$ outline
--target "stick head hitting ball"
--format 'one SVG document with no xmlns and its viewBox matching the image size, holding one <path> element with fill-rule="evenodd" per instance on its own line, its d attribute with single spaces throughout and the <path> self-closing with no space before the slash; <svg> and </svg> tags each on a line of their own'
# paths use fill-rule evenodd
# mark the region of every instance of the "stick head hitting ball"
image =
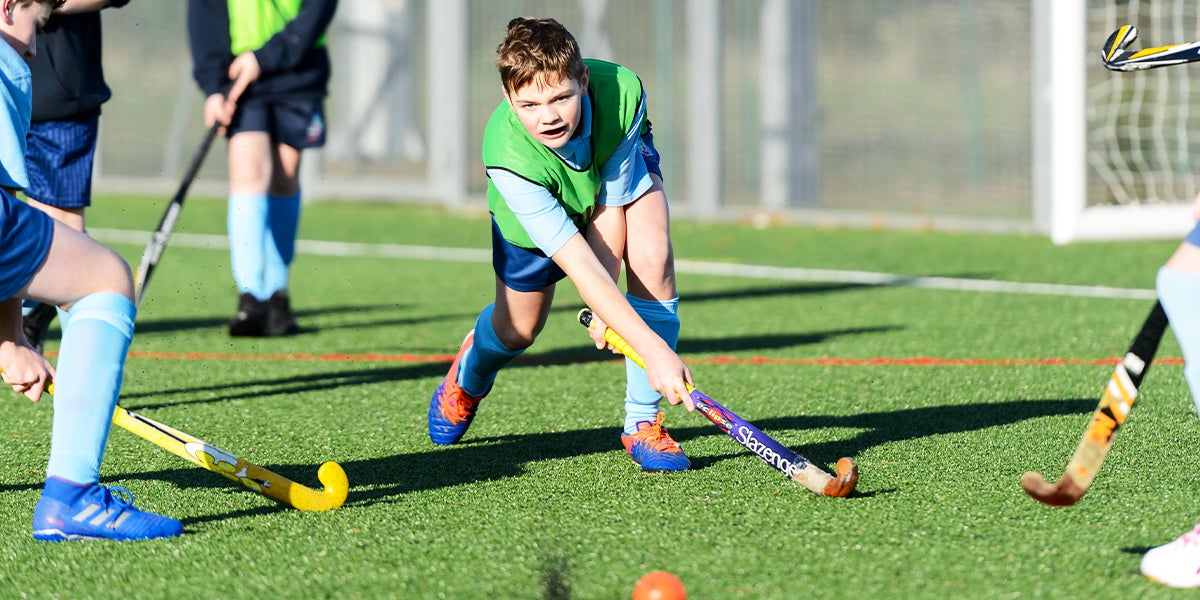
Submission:
<svg viewBox="0 0 1200 600">
<path fill-rule="evenodd" d="M 632 600 L 686 600 L 686 591 L 681 581 L 674 574 L 664 571 L 654 571 L 643 576 L 635 585 L 632 596 Z"/>
</svg>

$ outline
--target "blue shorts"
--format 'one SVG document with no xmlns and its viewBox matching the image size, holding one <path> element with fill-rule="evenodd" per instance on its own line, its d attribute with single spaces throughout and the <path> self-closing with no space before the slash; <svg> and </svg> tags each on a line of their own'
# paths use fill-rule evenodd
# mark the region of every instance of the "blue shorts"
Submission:
<svg viewBox="0 0 1200 600">
<path fill-rule="evenodd" d="M 6 300 L 26 286 L 43 263 L 48 253 L 53 236 L 53 220 L 46 214 L 29 206 L 5 191 L 0 190 L 0 300 Z"/>
<path fill-rule="evenodd" d="M 255 100 L 240 103 L 226 132 L 228 138 L 237 133 L 249 131 L 257 131 L 268 132 L 271 142 L 283 144 L 298 149 L 320 147 L 325 144 L 326 132 L 323 102 L 321 98 L 305 99 Z"/>
<path fill-rule="evenodd" d="M 99 110 L 85 116 L 70 119 L 35 122 L 31 124 L 27 137 L 26 167 L 29 178 L 29 187 L 24 190 L 27 196 L 42 203 L 59 208 L 80 208 L 90 206 L 94 157 L 97 140 Z"/>
<path fill-rule="evenodd" d="M 556 283 L 566 277 L 565 272 L 540 250 L 522 248 L 505 240 L 493 217 L 492 223 L 493 267 L 496 275 L 505 285 L 516 291 L 529 292 L 540 290 Z"/>
<path fill-rule="evenodd" d="M 1192 230 L 1186 237 L 1185 241 L 1193 245 L 1200 246 L 1200 222 L 1197 223 Z"/>
<path fill-rule="evenodd" d="M 652 132 L 649 128 L 649 123 L 647 123 L 647 132 L 640 137 L 640 150 L 647 168 L 649 172 L 658 176 L 660 180 L 663 179 L 660 163 L 661 163 L 661 156 L 653 144 L 653 136 Z"/>
</svg>

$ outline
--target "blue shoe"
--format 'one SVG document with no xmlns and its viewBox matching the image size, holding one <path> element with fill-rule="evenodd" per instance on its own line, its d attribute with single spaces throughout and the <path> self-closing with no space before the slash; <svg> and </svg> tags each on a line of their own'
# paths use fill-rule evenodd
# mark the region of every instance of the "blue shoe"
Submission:
<svg viewBox="0 0 1200 600">
<path fill-rule="evenodd" d="M 637 423 L 638 431 L 631 435 L 622 434 L 621 440 L 632 459 L 645 471 L 653 472 L 668 471 L 681 471 L 689 468 L 690 462 L 679 445 L 670 436 L 662 424 L 664 420 L 664 413 L 658 412 L 654 422 L 642 421 Z"/>
<path fill-rule="evenodd" d="M 486 395 L 477 397 L 467 394 L 457 383 L 460 361 L 473 344 L 473 329 L 465 338 L 451 366 L 447 375 L 432 396 L 428 413 L 428 427 L 431 440 L 437 445 L 445 445 L 457 443 L 468 429 L 474 417 L 479 404 Z"/>
<path fill-rule="evenodd" d="M 33 520 L 33 534 L 35 539 L 54 542 L 72 540 L 110 539 L 119 541 L 179 536 L 183 531 L 183 525 L 179 520 L 136 509 L 132 503 L 132 494 L 126 489 L 119 487 L 108 488 L 94 483 L 71 505 L 43 494 L 35 508 Z"/>
</svg>

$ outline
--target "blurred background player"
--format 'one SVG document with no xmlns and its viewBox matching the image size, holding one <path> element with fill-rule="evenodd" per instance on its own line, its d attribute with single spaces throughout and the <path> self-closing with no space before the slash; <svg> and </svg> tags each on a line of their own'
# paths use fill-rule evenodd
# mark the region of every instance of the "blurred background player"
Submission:
<svg viewBox="0 0 1200 600">
<path fill-rule="evenodd" d="M 483 160 L 489 178 L 488 197 L 492 226 L 495 302 L 483 309 L 430 403 L 427 420 L 431 439 L 438 444 L 453 444 L 463 436 L 500 370 L 532 344 L 546 323 L 556 283 L 565 277 L 573 281 L 585 303 L 602 319 L 591 333 L 599 349 L 606 346 L 602 336 L 606 322 L 646 359 L 647 371 L 627 360 L 626 414 L 622 441 L 632 459 L 646 471 L 684 470 L 691 464 L 680 447 L 666 432 L 658 402 L 664 396 L 693 410 L 685 383 L 691 383 L 691 374 L 673 350 L 679 335 L 678 305 L 666 199 L 646 113 L 646 97 L 638 77 L 627 69 L 604 61 L 583 60 L 575 38 L 553 19 L 518 18 L 511 20 L 497 62 L 505 98 L 488 121 L 483 140 Z M 626 264 L 627 296 L 616 285 L 623 258 Z"/>
<path fill-rule="evenodd" d="M 59 0 L 0 0 L 0 36 L 8 43 L 0 44 L 0 94 L 7 110 L 0 114 L 0 255 L 0 368 L 4 384 L 36 402 L 53 381 L 56 387 L 47 478 L 32 520 L 33 536 L 39 540 L 111 539 L 124 540 L 178 536 L 184 530 L 180 521 L 134 508 L 129 491 L 99 484 L 99 471 L 134 329 L 133 281 L 128 264 L 117 254 L 78 231 L 16 199 L 11 192 L 29 185 L 24 156 L 31 109 L 31 75 L 26 61 L 36 54 L 36 32 L 43 27 Z M 32 299 L 63 308 L 63 336 L 56 370 L 26 341 L 21 328 L 21 299 Z"/>
<path fill-rule="evenodd" d="M 291 335 L 299 330 L 291 309 L 288 287 L 301 209 L 299 173 L 302 149 L 324 146 L 326 135 L 324 100 L 331 70 L 324 35 L 335 13 L 337 0 L 188 0 L 188 28 L 196 82 L 205 95 L 204 118 L 206 126 L 221 124 L 228 139 L 229 176 L 228 225 L 233 275 L 240 294 L 236 313 L 228 324 L 231 336 Z"/>
<path fill-rule="evenodd" d="M 1165 310 L 1172 330 L 1181 348 L 1185 362 L 1185 375 L 1194 401 L 1200 411 L 1200 195 L 1193 201 L 1193 217 L 1197 224 L 1157 274 L 1156 287 L 1159 299 Z M 1167 586 L 1185 588 L 1200 587 L 1200 523 L 1193 529 L 1167 544 L 1148 550 L 1141 562 L 1141 570 L 1146 576 Z"/>
<path fill-rule="evenodd" d="M 112 97 L 111 91 L 105 80 L 102 67 L 101 9 L 124 7 L 130 0 L 66 0 L 52 15 L 38 35 L 36 56 L 29 60 L 33 84 L 33 107 L 25 157 L 29 183 L 24 192 L 30 204 L 79 232 L 86 231 L 85 210 L 91 203 L 92 175 L 101 105 Z M 41 351 L 47 330 L 58 311 L 53 306 L 35 302 L 26 302 L 24 308 L 24 333 L 33 346 Z"/>
</svg>

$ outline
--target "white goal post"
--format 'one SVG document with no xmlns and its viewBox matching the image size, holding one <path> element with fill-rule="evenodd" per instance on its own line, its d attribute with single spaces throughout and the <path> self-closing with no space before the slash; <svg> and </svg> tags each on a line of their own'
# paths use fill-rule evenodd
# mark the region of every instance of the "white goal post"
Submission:
<svg viewBox="0 0 1200 600">
<path fill-rule="evenodd" d="M 1110 32 L 1127 23 L 1137 26 L 1142 34 L 1134 47 L 1147 47 L 1200 39 L 1200 15 L 1194 1 L 1180 0 L 1092 0 L 1035 1 L 1033 5 L 1034 110 L 1033 178 L 1035 227 L 1058 245 L 1075 241 L 1163 238 L 1180 238 L 1191 229 L 1191 199 L 1200 189 L 1195 172 L 1200 154 L 1200 121 L 1190 117 L 1194 111 L 1200 118 L 1200 103 L 1194 109 L 1189 66 L 1175 67 L 1132 73 L 1111 73 L 1102 68 L 1097 53 Z"/>
</svg>

